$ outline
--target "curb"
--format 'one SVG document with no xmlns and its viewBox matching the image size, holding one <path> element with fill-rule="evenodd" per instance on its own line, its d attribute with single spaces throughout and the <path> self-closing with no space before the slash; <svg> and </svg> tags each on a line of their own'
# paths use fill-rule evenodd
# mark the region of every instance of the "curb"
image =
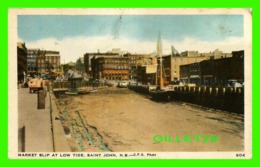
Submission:
<svg viewBox="0 0 260 167">
<path fill-rule="evenodd" d="M 68 144 L 64 130 L 61 122 L 59 119 L 59 112 L 57 108 L 56 102 L 56 99 L 52 91 L 50 89 L 49 97 L 50 95 L 51 113 L 51 120 L 52 126 L 53 140 L 53 144 L 54 152 L 71 152 L 70 148 Z"/>
</svg>

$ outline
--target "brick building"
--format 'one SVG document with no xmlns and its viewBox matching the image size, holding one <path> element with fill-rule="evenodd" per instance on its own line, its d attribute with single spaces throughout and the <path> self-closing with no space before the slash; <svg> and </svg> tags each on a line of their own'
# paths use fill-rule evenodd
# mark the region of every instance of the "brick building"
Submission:
<svg viewBox="0 0 260 167">
<path fill-rule="evenodd" d="M 200 62 L 207 59 L 207 57 L 199 55 L 198 52 L 194 51 L 190 52 L 187 51 L 180 54 L 173 55 L 169 55 L 163 56 L 163 58 L 164 80 L 168 81 L 169 82 L 176 80 L 180 80 L 180 66 L 183 65 Z"/>
<path fill-rule="evenodd" d="M 149 65 L 137 66 L 137 81 L 143 84 L 148 84 L 148 83 L 152 85 L 158 84 L 156 82 L 156 78 L 157 68 L 158 68 L 157 64 L 151 64 L 153 65 Z"/>
<path fill-rule="evenodd" d="M 154 58 L 149 54 L 132 54 L 128 53 L 123 56 L 129 59 L 129 78 L 132 80 L 137 80 L 138 76 L 138 67 L 149 65 L 155 64 L 156 60 L 155 56 Z"/>
<path fill-rule="evenodd" d="M 60 55 L 58 51 L 40 51 L 40 53 L 37 59 L 37 63 L 38 73 L 40 74 L 53 72 L 58 73 L 60 72 Z"/>
<path fill-rule="evenodd" d="M 91 67 L 93 78 L 93 79 L 110 80 L 128 80 L 129 78 L 129 59 L 125 57 L 119 57 L 121 56 L 113 57 L 106 57 L 108 56 L 101 57 L 97 56 L 99 57 L 93 57 L 91 60 Z"/>
<path fill-rule="evenodd" d="M 244 81 L 244 68 L 245 70 L 244 63 L 244 50 L 240 50 L 242 51 L 233 51 L 232 54 L 233 57 L 231 61 L 231 66 L 232 68 L 231 73 L 231 77 L 232 75 L 233 79 L 235 79 L 239 80 Z"/>
<path fill-rule="evenodd" d="M 243 82 L 244 80 L 244 51 L 234 51 L 236 52 L 232 52 L 232 57 L 221 58 L 217 59 L 213 59 L 201 61 L 200 63 L 193 63 L 185 65 L 181 65 L 180 68 L 180 80 L 185 83 L 195 83 L 196 85 L 217 86 L 225 86 L 227 85 L 229 80 L 235 80 Z"/>
<path fill-rule="evenodd" d="M 27 49 L 25 43 L 19 42 L 17 44 L 17 77 L 18 81 L 23 81 L 25 77 L 25 76 L 27 73 Z"/>
<path fill-rule="evenodd" d="M 200 85 L 201 83 L 201 74 L 200 63 L 191 63 L 193 64 L 181 65 L 180 68 L 180 80 L 185 84 L 191 83 L 195 83 L 196 85 Z"/>
<path fill-rule="evenodd" d="M 96 59 L 100 57 L 118 57 L 119 55 L 119 53 L 102 53 L 96 52 L 98 53 L 85 53 L 84 56 L 84 65 L 85 71 L 87 75 L 93 78 L 94 76 L 92 69 L 93 65 L 92 67 L 91 61 L 92 62 L 91 60 L 95 57 L 95 59 Z"/>
</svg>

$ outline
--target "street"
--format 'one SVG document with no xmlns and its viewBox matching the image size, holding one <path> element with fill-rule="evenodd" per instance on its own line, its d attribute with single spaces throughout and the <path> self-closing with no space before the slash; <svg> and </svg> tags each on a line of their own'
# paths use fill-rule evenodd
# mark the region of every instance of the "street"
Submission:
<svg viewBox="0 0 260 167">
<path fill-rule="evenodd" d="M 19 133 L 18 140 L 18 150 L 19 152 L 23 151 L 28 152 L 52 152 L 53 150 L 52 134 L 51 130 L 50 109 L 50 102 L 47 94 L 45 98 L 45 109 L 37 109 L 37 93 L 29 93 L 29 88 L 19 88 L 18 91 L 18 129 Z"/>
</svg>

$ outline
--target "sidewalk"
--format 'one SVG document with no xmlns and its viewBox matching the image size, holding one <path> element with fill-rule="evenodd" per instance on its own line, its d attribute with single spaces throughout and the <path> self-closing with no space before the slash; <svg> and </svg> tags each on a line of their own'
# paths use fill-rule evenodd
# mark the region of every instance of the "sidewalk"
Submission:
<svg viewBox="0 0 260 167">
<path fill-rule="evenodd" d="M 53 152 L 53 143 L 51 127 L 50 104 L 49 94 L 47 93 L 45 100 L 45 109 L 37 109 L 37 93 L 30 94 L 28 88 L 19 88 L 18 91 L 18 129 L 20 133 L 18 141 L 18 151 L 33 152 Z"/>
</svg>

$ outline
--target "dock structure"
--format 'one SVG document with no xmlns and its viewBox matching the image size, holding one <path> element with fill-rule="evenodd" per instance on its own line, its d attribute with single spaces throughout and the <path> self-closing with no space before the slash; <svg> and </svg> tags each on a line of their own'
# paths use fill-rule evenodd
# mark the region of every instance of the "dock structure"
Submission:
<svg viewBox="0 0 260 167">
<path fill-rule="evenodd" d="M 169 95 L 156 98 L 153 98 L 154 100 L 159 101 L 176 101 L 189 103 L 194 104 L 205 107 L 217 109 L 236 113 L 240 114 L 244 114 L 244 88 L 242 87 L 221 87 L 199 86 L 191 86 L 193 87 L 185 86 L 176 86 L 173 91 L 169 92 Z M 146 96 L 151 96 L 151 92 L 149 90 L 149 86 L 136 86 L 130 85 L 129 89 L 141 94 L 148 95 Z"/>
</svg>

